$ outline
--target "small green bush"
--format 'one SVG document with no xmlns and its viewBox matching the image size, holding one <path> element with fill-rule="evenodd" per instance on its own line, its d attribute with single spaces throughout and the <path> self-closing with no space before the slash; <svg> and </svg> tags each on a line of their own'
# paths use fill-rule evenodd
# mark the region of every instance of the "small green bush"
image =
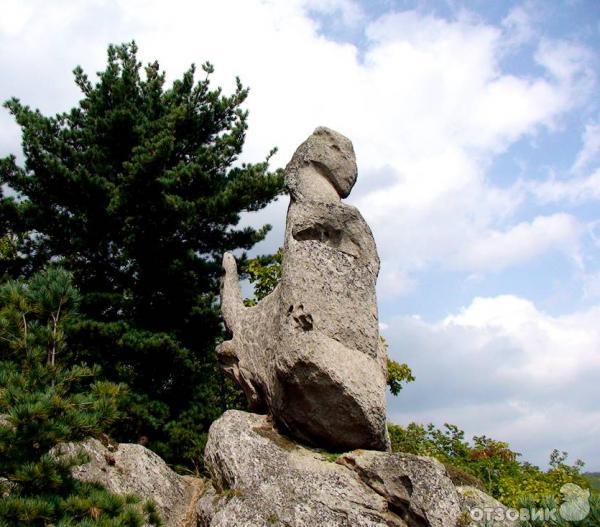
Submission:
<svg viewBox="0 0 600 527">
<path fill-rule="evenodd" d="M 452 480 L 457 484 L 466 484 L 478 487 L 508 506 L 518 508 L 526 504 L 540 505 L 550 498 L 560 500 L 560 488 L 567 483 L 574 483 L 585 489 L 590 487 L 588 480 L 580 474 L 584 463 L 578 460 L 574 465 L 567 464 L 567 454 L 556 450 L 550 455 L 549 470 L 542 470 L 538 467 L 519 460 L 520 454 L 511 450 L 508 444 L 483 436 L 475 436 L 471 442 L 465 440 L 463 431 L 454 425 L 446 424 L 442 430 L 431 424 L 424 426 L 415 423 L 411 423 L 405 427 L 391 424 L 388 427 L 393 451 L 432 456 L 444 463 Z"/>
</svg>

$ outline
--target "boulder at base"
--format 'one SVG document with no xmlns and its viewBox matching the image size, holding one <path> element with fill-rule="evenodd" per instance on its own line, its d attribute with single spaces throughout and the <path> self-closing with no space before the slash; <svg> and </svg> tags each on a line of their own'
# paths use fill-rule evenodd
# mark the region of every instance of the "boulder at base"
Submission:
<svg viewBox="0 0 600 527">
<path fill-rule="evenodd" d="M 434 459 L 412 455 L 360 450 L 339 456 L 301 446 L 278 433 L 268 417 L 234 410 L 227 412 L 211 426 L 204 459 L 212 477 L 212 482 L 198 504 L 198 521 L 200 526 L 221 527 L 261 527 L 265 526 L 314 527 L 362 526 L 367 527 L 440 527 L 455 526 L 461 514 L 458 495 L 443 466 Z"/>
<path fill-rule="evenodd" d="M 195 506 L 203 488 L 202 480 L 181 476 L 172 470 L 158 455 L 141 445 L 135 444 L 120 444 L 108 447 L 96 439 L 90 439 L 82 443 L 70 443 L 60 445 L 53 450 L 54 454 L 60 456 L 70 456 L 83 451 L 91 460 L 87 463 L 73 468 L 73 475 L 77 480 L 102 484 L 110 491 L 118 495 L 135 494 L 144 501 L 153 500 L 166 527 L 192 527 L 196 525 Z"/>
</svg>

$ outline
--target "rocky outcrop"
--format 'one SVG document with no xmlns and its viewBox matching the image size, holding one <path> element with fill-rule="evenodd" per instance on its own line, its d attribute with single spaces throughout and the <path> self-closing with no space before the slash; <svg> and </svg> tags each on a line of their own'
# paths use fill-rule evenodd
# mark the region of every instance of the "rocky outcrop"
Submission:
<svg viewBox="0 0 600 527">
<path fill-rule="evenodd" d="M 357 450 L 339 455 L 301 445 L 278 432 L 269 416 L 229 410 L 211 426 L 204 458 L 212 480 L 205 481 L 176 474 L 155 454 L 141 445 L 131 444 L 106 445 L 94 439 L 78 444 L 64 444 L 52 450 L 53 455 L 70 456 L 84 451 L 91 461 L 72 469 L 77 480 L 100 483 L 118 495 L 135 494 L 144 501 L 153 499 L 166 527 L 266 527 L 270 526 L 307 527 L 319 526 L 328 527 L 478 527 L 485 524 L 496 527 L 516 527 L 518 523 L 506 519 L 506 507 L 477 488 L 453 485 L 443 465 L 432 458 L 407 454 Z M 487 523 L 478 521 L 477 510 L 496 519 L 500 513 L 504 519 Z"/>
<path fill-rule="evenodd" d="M 442 527 L 455 524 L 459 517 L 460 509 L 457 492 L 442 464 L 433 458 L 402 453 L 393 454 L 374 451 L 357 451 L 342 455 L 338 461 L 351 469 L 358 474 L 362 481 L 386 499 L 389 508 L 408 520 L 409 525 L 425 525 L 433 527 Z"/>
<path fill-rule="evenodd" d="M 291 197 L 287 217 L 281 279 L 274 291 L 253 308 L 243 305 L 235 259 L 230 253 L 223 256 L 222 313 L 232 338 L 217 349 L 221 365 L 243 388 L 252 410 L 269 415 L 229 410 L 210 427 L 204 460 L 211 477 L 196 508 L 199 527 L 262 527 L 279 525 L 289 527 L 461 527 L 471 524 L 470 513 L 484 500 L 480 495 L 456 489 L 444 466 L 433 458 L 389 452 L 385 418 L 386 352 L 379 340 L 375 291 L 379 262 L 372 233 L 357 209 L 341 202 L 356 182 L 356 165 L 351 141 L 330 129 L 318 128 L 297 150 L 285 171 L 285 181 Z M 333 454 L 313 447 L 319 447 L 345 454 Z"/>
<path fill-rule="evenodd" d="M 214 527 L 261 527 L 269 525 L 284 525 L 293 527 L 344 526 L 446 527 L 455 525 L 460 515 L 458 495 L 443 466 L 433 459 L 418 456 L 361 450 L 338 456 L 301 446 L 276 431 L 269 417 L 238 411 L 228 411 L 211 426 L 205 454 L 206 464 L 211 474 L 212 484 L 198 504 L 199 525 Z"/>
<path fill-rule="evenodd" d="M 293 437 L 313 445 L 346 450 L 361 448 L 384 450 L 388 447 L 385 412 L 386 352 L 379 340 L 375 286 L 380 265 L 372 233 L 357 209 L 341 202 L 341 198 L 348 196 L 356 180 L 356 162 L 351 142 L 341 134 L 325 128 L 318 128 L 297 150 L 285 171 L 285 179 L 291 198 L 287 216 L 281 280 L 277 288 L 255 307 L 245 307 L 242 301 L 235 261 L 231 254 L 225 254 L 223 263 L 225 274 L 222 290 L 222 313 L 233 338 L 219 346 L 219 358 L 226 372 L 242 386 L 253 410 L 269 412 L 279 426 Z"/>
<path fill-rule="evenodd" d="M 71 456 L 83 451 L 91 459 L 88 463 L 74 467 L 72 471 L 74 477 L 81 481 L 92 482 L 101 484 L 111 491 L 118 495 L 135 494 L 144 501 L 153 500 L 166 527 L 192 527 L 196 525 L 196 504 L 203 491 L 203 484 L 201 480 L 189 477 L 182 477 L 169 468 L 157 454 L 138 444 L 119 444 L 108 447 L 96 439 L 90 439 L 82 443 L 71 443 L 59 445 L 52 453 L 58 456 Z"/>
</svg>

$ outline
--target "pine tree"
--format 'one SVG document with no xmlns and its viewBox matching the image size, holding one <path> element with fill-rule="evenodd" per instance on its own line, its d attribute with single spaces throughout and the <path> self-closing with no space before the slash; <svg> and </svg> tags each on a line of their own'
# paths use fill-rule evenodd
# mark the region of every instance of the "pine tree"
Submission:
<svg viewBox="0 0 600 527">
<path fill-rule="evenodd" d="M 268 229 L 236 228 L 241 212 L 261 209 L 282 190 L 281 172 L 268 172 L 267 160 L 257 164 L 238 163 L 247 127 L 247 113 L 241 107 L 249 91 L 239 82 L 230 96 L 210 85 L 211 64 L 202 65 L 203 78 L 196 82 L 194 65 L 168 88 L 158 63 L 149 64 L 142 72 L 135 43 L 108 47 L 108 65 L 94 85 L 80 68 L 74 69 L 75 81 L 84 96 L 76 108 L 49 118 L 11 98 L 6 105 L 22 129 L 25 166 L 20 168 L 13 156 L 0 160 L 0 184 L 8 185 L 17 195 L 0 199 L 0 222 L 9 234 L 1 263 L 10 276 L 28 275 L 54 260 L 73 273 L 81 294 L 81 317 L 69 325 L 70 342 L 77 359 L 100 365 L 104 378 L 125 383 L 131 388 L 127 419 L 115 433 L 118 439 L 132 441 L 143 440 L 171 462 L 198 462 L 209 423 L 223 411 L 227 400 L 226 387 L 215 360 L 214 346 L 222 336 L 217 300 L 221 255 L 228 250 L 247 250 L 264 237 Z M 14 251 L 7 242 L 19 243 Z"/>
<path fill-rule="evenodd" d="M 52 455 L 52 448 L 60 443 L 79 440 L 99 434 L 117 416 L 122 387 L 108 382 L 96 381 L 97 369 L 83 365 L 68 365 L 69 356 L 63 326 L 75 313 L 79 298 L 70 274 L 58 268 L 50 268 L 33 276 L 28 282 L 9 281 L 0 286 L 0 526 L 90 525 L 107 526 L 142 526 L 144 519 L 138 498 L 115 496 L 100 486 L 76 481 L 71 476 L 71 468 L 86 461 L 83 455 L 67 458 Z M 158 520 L 152 508 L 147 507 L 146 520 L 156 524 Z"/>
</svg>

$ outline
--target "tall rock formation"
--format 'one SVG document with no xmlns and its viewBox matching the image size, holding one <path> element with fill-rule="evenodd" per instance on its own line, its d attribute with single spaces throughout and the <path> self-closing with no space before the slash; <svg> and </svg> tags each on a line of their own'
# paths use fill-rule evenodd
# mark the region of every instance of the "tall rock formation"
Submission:
<svg viewBox="0 0 600 527">
<path fill-rule="evenodd" d="M 233 255 L 224 255 L 225 274 L 222 291 L 223 317 L 234 338 L 222 344 L 218 351 L 222 366 L 243 388 L 253 410 L 266 415 L 229 410 L 210 426 L 204 461 L 211 478 L 196 508 L 199 527 L 356 527 L 455 527 L 473 525 L 472 514 L 492 498 L 464 487 L 456 488 L 443 465 L 434 458 L 387 452 L 388 443 L 385 418 L 386 355 L 379 338 L 375 289 L 379 262 L 372 233 L 357 209 L 340 201 L 348 196 L 358 176 L 352 144 L 347 138 L 327 128 L 318 128 L 296 151 L 284 174 L 291 198 L 286 225 L 281 281 L 277 287 L 255 307 L 244 307 Z M 493 526 L 512 527 L 510 523 L 498 523 Z"/>
<path fill-rule="evenodd" d="M 379 339 L 375 288 L 379 267 L 379 261 L 372 233 L 357 209 L 340 201 L 348 196 L 356 181 L 357 169 L 352 144 L 345 136 L 326 128 L 319 128 L 298 148 L 285 170 L 285 180 L 291 199 L 287 216 L 281 281 L 275 290 L 254 307 L 245 307 L 242 301 L 235 261 L 231 253 L 224 256 L 225 274 L 222 291 L 222 309 L 225 322 L 234 337 L 219 347 L 219 358 L 224 368 L 243 388 L 253 410 L 269 412 L 281 430 L 308 444 L 346 450 L 358 448 L 385 450 L 388 446 L 385 415 L 386 353 Z"/>
</svg>

